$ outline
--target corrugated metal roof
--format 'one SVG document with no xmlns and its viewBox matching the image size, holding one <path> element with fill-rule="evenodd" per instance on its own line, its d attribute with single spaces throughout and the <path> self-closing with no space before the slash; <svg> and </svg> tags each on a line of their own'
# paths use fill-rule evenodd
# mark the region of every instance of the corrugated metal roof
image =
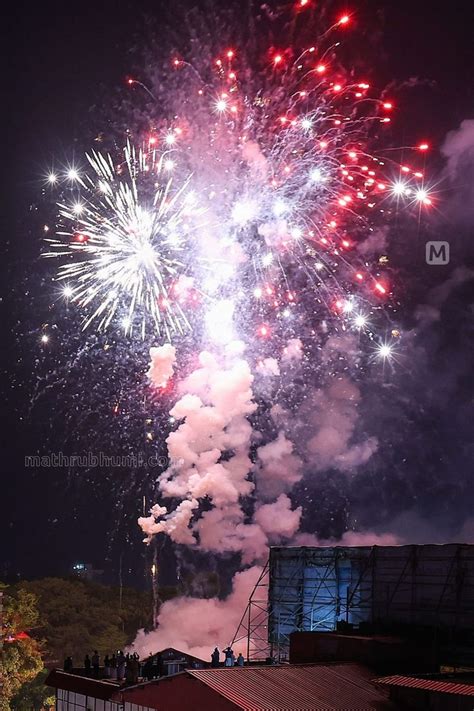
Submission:
<svg viewBox="0 0 474 711">
<path fill-rule="evenodd" d="M 474 685 L 463 684 L 457 682 L 420 678 L 408 677 L 397 675 L 384 677 L 374 680 L 377 684 L 391 686 L 399 686 L 444 693 L 466 696 L 474 696 Z"/>
<path fill-rule="evenodd" d="M 336 710 L 347 709 L 364 711 L 383 708 L 395 708 L 387 702 L 387 696 L 374 686 L 368 669 L 355 664 L 317 664 L 268 667 L 221 668 L 205 670 L 186 670 L 191 675 L 237 705 L 243 711 L 299 711 Z"/>
<path fill-rule="evenodd" d="M 45 685 L 58 689 L 72 691 L 103 700 L 109 700 L 112 696 L 120 687 L 119 683 L 102 680 L 98 680 L 69 673 L 59 670 L 52 670 L 44 681 Z"/>
</svg>

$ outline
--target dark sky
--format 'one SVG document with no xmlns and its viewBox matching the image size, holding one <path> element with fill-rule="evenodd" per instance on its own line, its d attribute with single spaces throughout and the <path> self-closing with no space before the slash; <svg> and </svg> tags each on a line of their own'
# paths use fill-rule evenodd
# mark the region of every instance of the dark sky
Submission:
<svg viewBox="0 0 474 711">
<path fill-rule="evenodd" d="M 86 2 L 76 3 L 10 3 L 3 20 L 2 104 L 3 174 L 1 243 L 5 253 L 2 261 L 7 347 L 8 361 L 2 374 L 8 397 L 3 430 L 5 453 L 2 457 L 0 576 L 19 574 L 29 576 L 63 572 L 76 558 L 89 559 L 101 566 L 106 550 L 105 541 L 113 516 L 98 516 L 94 504 L 83 508 L 77 517 L 64 516 L 60 527 L 54 523 L 56 506 L 63 507 L 74 494 L 74 487 L 61 494 L 47 481 L 39 481 L 23 468 L 23 456 L 29 452 L 29 441 L 39 441 L 38 422 L 28 422 L 25 393 L 17 386 L 24 375 L 20 359 L 24 346 L 17 323 L 26 307 L 23 297 L 23 280 L 39 250 L 34 211 L 29 210 L 41 191 L 41 179 L 53 159 L 83 152 L 91 108 L 103 103 L 103 97 L 123 83 L 130 66 L 129 49 L 137 41 L 144 12 L 159 17 L 159 3 L 140 0 L 132 2 Z M 428 0 L 398 0 L 354 2 L 344 4 L 356 13 L 356 28 L 367 45 L 383 47 L 373 73 L 382 86 L 394 80 L 398 85 L 415 77 L 420 80 L 416 89 L 393 89 L 397 102 L 405 104 L 396 124 L 401 140 L 425 138 L 435 146 L 434 164 L 440 166 L 436 151 L 446 133 L 474 114 L 474 18 L 472 2 L 434 3 Z M 363 26 L 380 28 L 382 42 Z M 28 313 L 28 323 L 34 323 L 34 314 Z M 28 308 L 34 308 L 34 300 L 27 300 Z"/>
</svg>

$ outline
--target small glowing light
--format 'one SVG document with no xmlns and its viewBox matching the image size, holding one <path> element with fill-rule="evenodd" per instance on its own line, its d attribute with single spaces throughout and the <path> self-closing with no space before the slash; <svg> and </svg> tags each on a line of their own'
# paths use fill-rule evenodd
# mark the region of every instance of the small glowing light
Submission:
<svg viewBox="0 0 474 711">
<path fill-rule="evenodd" d="M 315 268 L 317 271 L 321 271 L 324 267 L 324 264 L 320 262 L 316 262 L 315 264 Z"/>
<path fill-rule="evenodd" d="M 271 253 L 267 253 L 267 254 L 263 256 L 262 261 L 263 266 L 268 266 L 272 263 L 273 259 L 273 255 Z"/>
<path fill-rule="evenodd" d="M 104 193 L 104 194 L 108 192 L 109 188 L 108 184 L 104 181 L 100 181 L 98 186 L 100 191 L 100 192 Z"/>
<path fill-rule="evenodd" d="M 173 133 L 168 133 L 165 138 L 165 141 L 167 145 L 172 145 L 175 143 L 176 139 L 175 135 L 171 134 Z"/>
<path fill-rule="evenodd" d="M 340 84 L 335 84 L 333 88 L 334 91 L 337 92 L 341 91 L 342 87 Z"/>
<path fill-rule="evenodd" d="M 381 294 L 385 295 L 386 293 L 386 289 L 381 283 L 377 282 L 375 285 L 375 289 Z"/>
<path fill-rule="evenodd" d="M 418 149 L 421 151 L 427 151 L 429 148 L 429 144 L 427 143 L 421 143 L 420 145 L 419 143 Z"/>
<path fill-rule="evenodd" d="M 392 349 L 390 345 L 388 344 L 381 344 L 378 349 L 378 354 L 380 358 L 385 359 L 389 358 L 392 354 Z"/>
<path fill-rule="evenodd" d="M 327 148 L 328 144 L 327 141 L 320 141 L 320 143 L 319 144 L 321 149 L 323 149 Z"/>
<path fill-rule="evenodd" d="M 282 63 L 281 62 L 283 58 L 280 54 L 276 55 L 275 56 L 273 59 L 274 64 L 276 65 L 280 63 Z"/>
<path fill-rule="evenodd" d="M 149 139 L 149 144 L 151 145 L 155 145 L 157 141 L 156 137 L 152 136 Z"/>
<path fill-rule="evenodd" d="M 384 102 L 383 104 L 383 108 L 387 110 L 389 110 L 393 108 L 393 104 L 390 102 Z"/>
<path fill-rule="evenodd" d="M 67 176 L 69 180 L 74 181 L 78 179 L 79 175 L 77 170 L 73 168 L 72 168 L 68 170 Z"/>
<path fill-rule="evenodd" d="M 65 286 L 63 290 L 63 294 L 65 298 L 70 298 L 73 294 L 73 289 L 69 286 Z"/>
<path fill-rule="evenodd" d="M 410 173 L 410 168 L 406 166 L 402 166 L 401 168 L 402 172 L 408 173 L 409 171 Z"/>
<path fill-rule="evenodd" d="M 130 327 L 131 323 L 131 321 L 129 317 L 128 317 L 124 317 L 122 320 L 122 326 L 126 332 Z"/>
<path fill-rule="evenodd" d="M 316 71 L 321 74 L 325 72 L 326 70 L 326 66 L 322 64 L 320 64 L 316 67 Z"/>
<path fill-rule="evenodd" d="M 53 185 L 54 184 L 57 182 L 57 176 L 55 173 L 51 172 L 48 176 L 48 182 Z"/>
<path fill-rule="evenodd" d="M 227 58 L 232 59 L 234 56 L 234 52 L 233 50 L 229 50 L 227 53 Z"/>
<path fill-rule="evenodd" d="M 302 121 L 302 125 L 303 129 L 308 130 L 312 127 L 312 121 L 308 118 L 304 118 Z"/>
<path fill-rule="evenodd" d="M 50 228 L 49 227 L 48 225 L 44 225 L 43 227 L 43 231 L 46 233 L 48 232 Z"/>
<path fill-rule="evenodd" d="M 175 164 L 174 163 L 172 160 L 169 159 L 164 162 L 164 166 L 165 170 L 169 171 L 173 170 Z"/>
<path fill-rule="evenodd" d="M 265 325 L 263 325 L 259 327 L 258 332 L 260 336 L 265 337 L 268 335 L 269 335 L 269 328 Z"/>
<path fill-rule="evenodd" d="M 363 328 L 366 324 L 367 320 L 366 317 L 361 314 L 358 314 L 354 320 L 354 323 L 357 328 Z"/>
<path fill-rule="evenodd" d="M 301 238 L 302 236 L 302 231 L 300 228 L 296 227 L 291 230 L 291 237 L 296 240 Z"/>
<path fill-rule="evenodd" d="M 273 206 L 273 212 L 276 217 L 279 217 L 288 211 L 288 207 L 286 203 L 285 202 L 281 200 L 277 200 Z"/>
<path fill-rule="evenodd" d="M 227 106 L 227 102 L 223 99 L 219 99 L 216 103 L 216 110 L 220 112 L 224 112 L 226 110 Z"/>
<path fill-rule="evenodd" d="M 406 190 L 406 186 L 404 182 L 399 181 L 393 184 L 392 191 L 396 196 L 404 195 Z"/>
<path fill-rule="evenodd" d="M 75 213 L 73 214 L 79 215 L 83 212 L 84 206 L 80 203 L 78 202 L 73 205 L 72 210 Z"/>
<path fill-rule="evenodd" d="M 323 181 L 323 177 L 320 170 L 321 169 L 315 168 L 310 172 L 310 178 L 312 182 L 314 182 L 318 183 Z"/>
<path fill-rule="evenodd" d="M 248 200 L 244 200 L 236 203 L 232 210 L 232 217 L 233 221 L 239 225 L 243 226 L 244 225 L 256 217 L 258 211 L 258 207 L 256 203 L 252 201 Z"/>
<path fill-rule="evenodd" d="M 344 15 L 339 19 L 338 24 L 343 25 L 347 24 L 348 23 L 350 18 L 349 17 L 348 15 Z"/>
<path fill-rule="evenodd" d="M 47 334 L 43 334 L 41 337 L 41 342 L 44 343 L 48 343 L 49 341 L 49 336 Z"/>
<path fill-rule="evenodd" d="M 416 199 L 420 202 L 424 202 L 428 197 L 428 192 L 424 189 L 420 189 L 416 191 L 415 195 Z"/>
<path fill-rule="evenodd" d="M 263 293 L 262 289 L 260 287 L 256 287 L 254 290 L 253 295 L 254 293 L 255 298 L 261 298 Z"/>
<path fill-rule="evenodd" d="M 342 307 L 343 312 L 348 313 L 352 312 L 352 311 L 354 307 L 353 302 L 348 300 L 349 301 L 345 301 Z"/>
</svg>

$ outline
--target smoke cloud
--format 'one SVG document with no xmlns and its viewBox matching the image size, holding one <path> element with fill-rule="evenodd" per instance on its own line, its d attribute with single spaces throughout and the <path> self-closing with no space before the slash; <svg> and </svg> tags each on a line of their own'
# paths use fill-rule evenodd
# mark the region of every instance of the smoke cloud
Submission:
<svg viewBox="0 0 474 711">
<path fill-rule="evenodd" d="M 237 629 L 243 612 L 247 604 L 250 594 L 262 571 L 258 566 L 235 574 L 231 593 L 225 600 L 213 599 L 200 599 L 191 597 L 179 598 L 168 601 L 161 606 L 157 629 L 151 633 L 139 632 L 131 648 L 139 653 L 142 657 L 171 646 L 187 653 L 209 661 L 211 651 L 217 646 L 222 649 L 230 643 Z M 242 641 L 241 646 L 236 645 L 233 652 L 246 654 L 246 642 Z"/>
</svg>

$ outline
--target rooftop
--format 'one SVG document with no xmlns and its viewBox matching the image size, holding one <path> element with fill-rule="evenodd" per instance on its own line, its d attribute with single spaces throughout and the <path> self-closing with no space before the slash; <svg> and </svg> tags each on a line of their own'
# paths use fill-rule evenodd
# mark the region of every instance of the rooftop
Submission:
<svg viewBox="0 0 474 711">
<path fill-rule="evenodd" d="M 88 696 L 103 700 L 109 700 L 118 689 L 120 689 L 120 684 L 116 681 L 96 679 L 62 671 L 63 670 L 52 670 L 44 681 L 45 685 L 82 694 Z"/>
<path fill-rule="evenodd" d="M 230 702 L 229 707 L 246 711 L 326 711 L 330 709 L 387 710 L 397 708 L 388 702 L 388 694 L 374 685 L 369 670 L 357 664 L 313 664 L 307 665 L 218 668 L 197 670 L 189 669 L 166 680 L 157 680 L 122 690 L 119 697 L 134 704 L 144 704 L 163 711 L 178 708 L 182 711 L 196 707 L 178 701 L 191 678 Z M 193 696 L 198 697 L 196 688 Z"/>
<path fill-rule="evenodd" d="M 431 691 L 441 693 L 445 693 L 463 696 L 474 696 L 474 684 L 472 680 L 465 678 L 463 683 L 461 683 L 461 678 L 458 682 L 451 679 L 445 678 L 412 677 L 408 676 L 395 675 L 375 679 L 376 683 L 382 685 L 419 689 L 425 691 Z"/>
</svg>

